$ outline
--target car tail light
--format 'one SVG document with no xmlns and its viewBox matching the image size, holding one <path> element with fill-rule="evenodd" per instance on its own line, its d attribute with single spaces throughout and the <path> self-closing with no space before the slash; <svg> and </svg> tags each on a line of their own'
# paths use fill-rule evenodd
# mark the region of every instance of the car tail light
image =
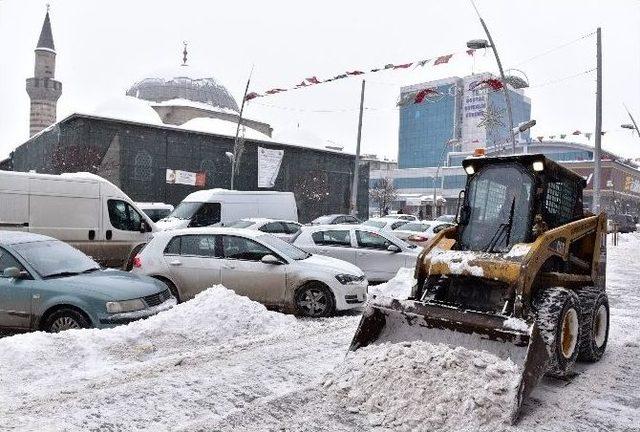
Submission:
<svg viewBox="0 0 640 432">
<path fill-rule="evenodd" d="M 413 241 L 420 242 L 427 241 L 428 239 L 427 237 L 420 235 L 412 235 L 408 237 L 408 240 Z"/>
<path fill-rule="evenodd" d="M 137 255 L 133 258 L 133 267 L 138 268 L 139 268 L 142 266 L 142 262 L 140 257 L 141 256 Z"/>
</svg>

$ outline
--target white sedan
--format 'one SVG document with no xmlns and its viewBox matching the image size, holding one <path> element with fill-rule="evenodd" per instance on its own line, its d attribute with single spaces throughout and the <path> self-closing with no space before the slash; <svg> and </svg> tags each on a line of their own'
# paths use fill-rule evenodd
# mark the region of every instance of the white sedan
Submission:
<svg viewBox="0 0 640 432">
<path fill-rule="evenodd" d="M 393 230 L 394 235 L 405 241 L 419 246 L 423 246 L 432 238 L 441 231 L 447 228 L 455 226 L 455 224 L 436 220 L 437 221 L 428 221 L 410 222 Z"/>
<path fill-rule="evenodd" d="M 362 225 L 326 225 L 324 226 L 303 226 L 300 233 L 295 239 L 293 244 L 308 252 L 321 254 L 347 261 L 359 267 L 370 281 L 381 282 L 390 280 L 397 272 L 402 267 L 414 268 L 419 251 L 415 245 L 410 245 L 399 239 L 389 232 Z"/>
<path fill-rule="evenodd" d="M 178 301 L 185 301 L 211 286 L 221 284 L 239 294 L 266 305 L 305 316 L 320 317 L 333 315 L 335 311 L 354 308 L 363 304 L 366 299 L 368 282 L 363 272 L 353 264 L 337 259 L 308 253 L 271 235 L 253 230 L 218 227 L 205 227 L 165 231 L 154 234 L 153 238 L 134 260 L 133 272 L 152 276 L 166 283 Z"/>
<path fill-rule="evenodd" d="M 290 243 L 291 240 L 299 230 L 302 224 L 294 221 L 269 219 L 265 218 L 244 218 L 224 225 L 225 227 L 234 228 L 243 228 L 260 231 L 271 234 Z"/>
<path fill-rule="evenodd" d="M 408 223 L 409 221 L 402 219 L 395 218 L 391 217 L 381 217 L 379 218 L 371 218 L 361 224 L 361 225 L 369 227 L 376 229 L 380 231 L 391 231 Z"/>
</svg>

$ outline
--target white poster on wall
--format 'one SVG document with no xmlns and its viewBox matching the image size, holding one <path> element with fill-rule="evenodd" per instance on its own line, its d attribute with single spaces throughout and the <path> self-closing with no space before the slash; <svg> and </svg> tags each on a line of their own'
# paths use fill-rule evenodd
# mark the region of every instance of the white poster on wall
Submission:
<svg viewBox="0 0 640 432">
<path fill-rule="evenodd" d="M 258 147 L 258 187 L 263 188 L 270 188 L 274 187 L 279 171 L 284 153 L 284 150 L 274 150 Z"/>
<path fill-rule="evenodd" d="M 468 77 L 464 81 L 464 87 L 462 95 L 462 129 L 461 127 L 462 142 L 461 151 L 472 151 L 476 148 L 481 147 L 486 147 L 487 136 L 485 127 L 478 126 L 483 114 L 487 108 L 487 89 L 477 89 L 475 88 L 481 80 L 493 77 L 489 74 L 480 74 Z"/>
<path fill-rule="evenodd" d="M 205 173 L 197 173 L 179 170 L 166 169 L 166 182 L 169 184 L 179 184 L 195 186 L 204 186 L 205 182 Z"/>
</svg>

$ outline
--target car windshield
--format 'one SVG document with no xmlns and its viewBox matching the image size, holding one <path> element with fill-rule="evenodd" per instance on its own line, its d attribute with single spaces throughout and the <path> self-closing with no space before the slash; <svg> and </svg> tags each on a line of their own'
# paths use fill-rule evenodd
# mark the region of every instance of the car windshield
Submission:
<svg viewBox="0 0 640 432">
<path fill-rule="evenodd" d="M 282 254 L 294 260 L 303 260 L 311 256 L 311 254 L 302 250 L 297 247 L 278 238 L 267 234 L 258 237 L 258 239 L 268 246 L 273 248 Z"/>
<path fill-rule="evenodd" d="M 185 220 L 190 220 L 193 216 L 198 210 L 203 203 L 199 202 L 181 202 L 166 218 L 175 218 Z"/>
<path fill-rule="evenodd" d="M 246 228 L 252 225 L 254 225 L 255 222 L 250 221 L 246 220 L 238 220 L 225 224 L 226 227 L 237 228 Z"/>
<path fill-rule="evenodd" d="M 334 216 L 329 215 L 327 216 L 321 216 L 311 221 L 311 224 L 318 225 L 328 224 L 333 220 Z"/>
<path fill-rule="evenodd" d="M 55 240 L 17 244 L 13 246 L 16 252 L 43 278 L 84 273 L 100 269 L 99 265 L 89 257 L 78 250 L 65 243 Z"/>
<path fill-rule="evenodd" d="M 396 228 L 396 230 L 401 231 L 405 231 L 422 232 L 426 231 L 429 227 L 430 225 L 427 223 L 411 222 L 400 226 Z"/>
<path fill-rule="evenodd" d="M 381 228 L 385 226 L 386 224 L 386 222 L 370 220 L 364 221 L 362 225 L 375 227 L 376 228 Z"/>
</svg>

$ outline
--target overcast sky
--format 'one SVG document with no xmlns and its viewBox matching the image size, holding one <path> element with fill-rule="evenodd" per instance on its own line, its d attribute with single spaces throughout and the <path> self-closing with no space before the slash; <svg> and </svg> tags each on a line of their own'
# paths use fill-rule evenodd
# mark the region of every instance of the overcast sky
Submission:
<svg viewBox="0 0 640 432">
<path fill-rule="evenodd" d="M 251 89 L 256 91 L 292 86 L 308 76 L 329 77 L 351 70 L 407 62 L 457 52 L 450 64 L 405 71 L 392 71 L 367 75 L 362 152 L 397 158 L 398 112 L 395 106 L 400 86 L 456 75 L 497 70 L 490 52 L 477 52 L 475 61 L 464 54 L 466 40 L 485 36 L 468 0 L 428 1 L 301 1 L 120 0 L 100 1 L 78 0 L 49 0 L 57 58 L 56 79 L 63 82 L 63 93 L 58 105 L 58 120 L 73 112 L 88 112 L 108 100 L 123 94 L 130 85 L 155 70 L 181 63 L 182 40 L 189 41 L 190 63 L 199 69 L 207 69 L 240 100 L 251 65 L 255 65 Z M 640 119 L 640 0 L 572 1 L 477 0 L 477 4 L 499 49 L 505 68 L 518 68 L 526 73 L 532 87 L 525 92 L 532 99 L 532 115 L 539 123 L 532 131 L 532 137 L 595 130 L 595 72 L 563 79 L 595 67 L 595 35 L 553 50 L 603 27 L 603 130 L 608 131 L 603 141 L 605 148 L 627 156 L 640 157 L 640 139 L 619 126 L 629 122 L 623 103 Z M 0 0 L 0 159 L 28 138 L 29 100 L 24 88 L 26 78 L 33 75 L 34 52 L 46 9 L 44 0 Z M 361 79 L 353 78 L 258 100 L 249 105 L 246 116 L 271 123 L 275 130 L 299 128 L 354 151 Z"/>
</svg>

